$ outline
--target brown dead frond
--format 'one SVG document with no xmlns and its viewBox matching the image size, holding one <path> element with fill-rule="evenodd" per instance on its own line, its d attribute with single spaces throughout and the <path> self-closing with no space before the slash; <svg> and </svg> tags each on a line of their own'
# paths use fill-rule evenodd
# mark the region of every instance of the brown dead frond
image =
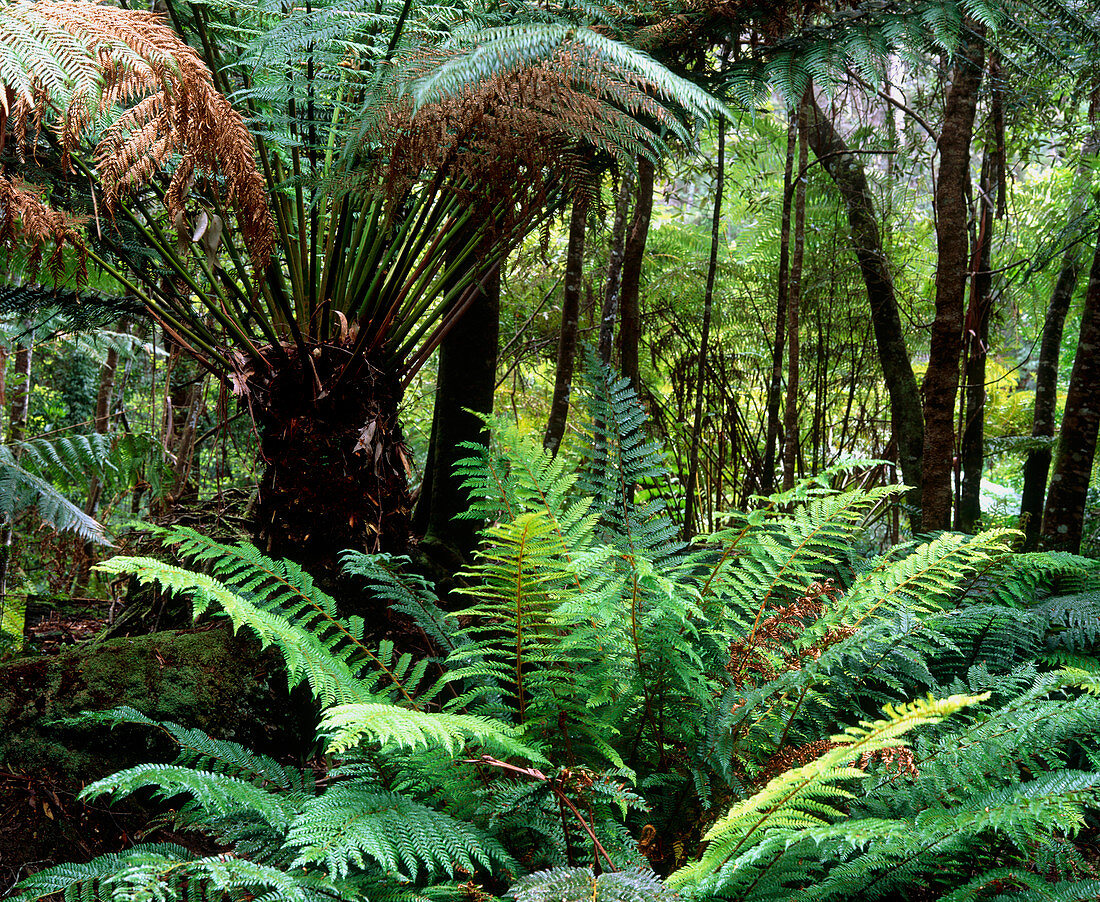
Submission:
<svg viewBox="0 0 1100 902">
<path fill-rule="evenodd" d="M 407 94 L 393 100 L 384 110 L 378 144 L 385 149 L 383 184 L 397 198 L 425 172 L 447 171 L 456 182 L 478 185 L 495 199 L 512 198 L 517 185 L 539 185 L 551 178 L 575 195 L 592 191 L 591 166 L 595 150 L 631 162 L 640 154 L 654 155 L 657 132 L 674 130 L 674 111 L 658 100 L 656 87 L 639 74 L 611 66 L 588 47 L 568 43 L 543 62 L 517 67 L 471 85 L 453 95 L 415 109 Z M 438 65 L 440 59 L 426 55 L 408 71 L 410 80 Z"/>
<path fill-rule="evenodd" d="M 805 661 L 817 660 L 826 649 L 853 634 L 855 629 L 848 627 L 833 628 L 809 644 L 798 641 L 807 628 L 824 614 L 826 604 L 834 600 L 840 591 L 831 578 L 821 582 L 814 582 L 792 603 L 775 608 L 773 613 L 762 619 L 748 637 L 732 642 L 730 646 L 730 660 L 726 668 L 736 686 L 741 688 L 759 678 L 773 680 L 779 673 L 801 669 Z"/>
<path fill-rule="evenodd" d="M 47 268 L 55 282 L 60 281 L 64 270 L 63 250 L 67 244 L 77 253 L 77 280 L 83 281 L 87 274 L 85 245 L 76 227 L 80 224 L 76 219 L 50 207 L 41 198 L 40 190 L 23 182 L 18 182 L 0 174 L 0 245 L 10 248 L 17 236 L 29 245 L 30 253 L 27 259 L 28 276 L 35 277 L 41 265 L 44 247 L 49 243 L 54 249 L 46 261 Z"/>
<path fill-rule="evenodd" d="M 0 19 L 0 42 L 10 47 L 33 36 L 50 54 L 38 69 L 10 78 L 1 95 L 17 141 L 47 124 L 56 134 L 66 155 L 75 149 L 93 124 L 113 117 L 95 150 L 95 166 L 102 180 L 108 211 L 128 191 L 148 182 L 157 171 L 171 169 L 167 195 L 169 217 L 174 220 L 181 211 L 196 171 L 214 177 L 214 189 L 223 191 L 225 204 L 236 212 L 242 238 L 256 263 L 264 266 L 273 248 L 273 224 L 267 204 L 266 184 L 255 163 L 255 146 L 242 118 L 214 87 L 211 74 L 200 58 L 158 15 L 75 0 L 5 4 Z"/>
</svg>

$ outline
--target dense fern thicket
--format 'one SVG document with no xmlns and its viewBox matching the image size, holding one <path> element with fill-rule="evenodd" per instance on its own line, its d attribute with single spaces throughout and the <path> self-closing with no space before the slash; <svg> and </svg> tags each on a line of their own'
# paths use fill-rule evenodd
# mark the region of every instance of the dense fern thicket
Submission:
<svg viewBox="0 0 1100 902">
<path fill-rule="evenodd" d="M 866 528 L 897 490 L 839 491 L 806 487 L 693 546 L 681 546 L 659 500 L 661 457 L 642 437 L 643 417 L 628 386 L 603 376 L 591 380 L 588 451 L 575 467 L 549 456 L 515 428 L 495 421 L 489 448 L 472 447 L 463 468 L 473 501 L 470 515 L 488 521 L 463 611 L 442 610 L 432 586 L 392 557 L 348 553 L 345 569 L 418 624 L 438 653 L 423 659 L 365 639 L 362 620 L 340 618 L 336 605 L 299 567 L 177 527 L 164 535 L 181 562 L 117 557 L 103 567 L 191 596 L 196 613 L 227 617 L 282 652 L 291 684 L 307 683 L 321 707 L 318 760 L 294 767 L 180 725 L 155 722 L 128 708 L 88 716 L 98 723 L 142 723 L 174 740 L 177 760 L 137 766 L 86 787 L 85 796 L 117 798 L 150 789 L 166 800 L 173 823 L 207 835 L 206 854 L 176 845 L 143 845 L 84 864 L 54 867 L 25 879 L 16 898 L 129 899 L 306 899 L 608 900 L 1096 899 L 1100 891 L 1093 839 L 1100 782 L 1100 567 L 1071 554 L 1014 554 L 1015 533 L 945 534 L 876 553 Z"/>
</svg>

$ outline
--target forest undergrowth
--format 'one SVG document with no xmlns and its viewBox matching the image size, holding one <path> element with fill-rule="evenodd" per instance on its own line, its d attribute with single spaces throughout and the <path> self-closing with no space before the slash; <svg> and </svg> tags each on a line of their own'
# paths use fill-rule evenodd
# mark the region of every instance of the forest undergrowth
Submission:
<svg viewBox="0 0 1100 902">
<path fill-rule="evenodd" d="M 318 706 L 315 758 L 292 764 L 127 707 L 85 715 L 86 727 L 142 724 L 176 744 L 176 760 L 141 764 L 87 786 L 83 798 L 112 800 L 155 793 L 164 803 L 163 823 L 205 838 L 199 843 L 148 843 L 82 863 L 52 867 L 24 879 L 14 898 L 314 900 L 632 900 L 1096 899 L 1100 894 L 1096 833 L 1100 775 L 1100 564 L 1066 553 L 1017 553 L 1013 530 L 934 535 L 877 552 L 867 524 L 898 499 L 898 487 L 839 490 L 809 482 L 686 547 L 653 488 L 667 478 L 659 449 L 645 439 L 645 418 L 629 384 L 604 373 L 589 378 L 586 446 L 578 461 L 551 455 L 503 419 L 492 420 L 488 447 L 472 447 L 461 466 L 472 501 L 468 516 L 487 523 L 460 609 L 445 609 L 432 586 L 398 557 L 345 552 L 344 570 L 424 632 L 436 652 L 420 658 L 373 638 L 362 618 L 347 617 L 299 566 L 177 526 L 161 532 L 168 559 L 117 556 L 100 567 L 190 598 L 196 617 L 224 618 L 281 652 L 290 685 L 307 684 Z"/>
</svg>

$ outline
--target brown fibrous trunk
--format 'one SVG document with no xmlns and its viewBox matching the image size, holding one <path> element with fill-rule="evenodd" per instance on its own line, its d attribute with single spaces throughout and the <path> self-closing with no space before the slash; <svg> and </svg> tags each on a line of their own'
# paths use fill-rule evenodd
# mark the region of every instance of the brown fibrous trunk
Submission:
<svg viewBox="0 0 1100 902">
<path fill-rule="evenodd" d="M 365 360 L 348 363 L 348 351 L 334 344 L 312 347 L 308 361 L 293 348 L 267 372 L 249 376 L 247 399 L 259 432 L 261 457 L 267 466 L 260 485 L 254 527 L 257 544 L 270 555 L 291 558 L 321 578 L 336 574 L 339 553 L 346 549 L 395 552 L 406 551 L 410 534 L 409 457 L 397 416 L 402 393 L 397 376 Z"/>
</svg>

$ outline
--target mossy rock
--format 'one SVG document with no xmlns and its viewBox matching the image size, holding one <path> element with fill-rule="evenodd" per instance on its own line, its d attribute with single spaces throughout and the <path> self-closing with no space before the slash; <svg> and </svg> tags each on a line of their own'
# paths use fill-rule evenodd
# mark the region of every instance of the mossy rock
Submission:
<svg viewBox="0 0 1100 902">
<path fill-rule="evenodd" d="M 127 726 L 114 729 L 59 726 L 54 722 L 89 711 L 128 705 L 153 718 L 178 722 L 283 758 L 300 758 L 309 753 L 313 722 L 310 703 L 288 692 L 285 673 L 276 654 L 262 652 L 254 641 L 231 635 L 227 628 L 205 628 L 157 633 L 78 646 L 53 656 L 27 657 L 0 665 L 0 896 L 5 872 L 12 875 L 27 863 L 82 857 L 122 845 L 135 820 L 119 821 L 118 836 L 93 837 L 85 819 L 91 815 L 72 799 L 83 785 L 110 773 L 149 760 L 170 760 L 173 752 L 159 731 Z"/>
</svg>

